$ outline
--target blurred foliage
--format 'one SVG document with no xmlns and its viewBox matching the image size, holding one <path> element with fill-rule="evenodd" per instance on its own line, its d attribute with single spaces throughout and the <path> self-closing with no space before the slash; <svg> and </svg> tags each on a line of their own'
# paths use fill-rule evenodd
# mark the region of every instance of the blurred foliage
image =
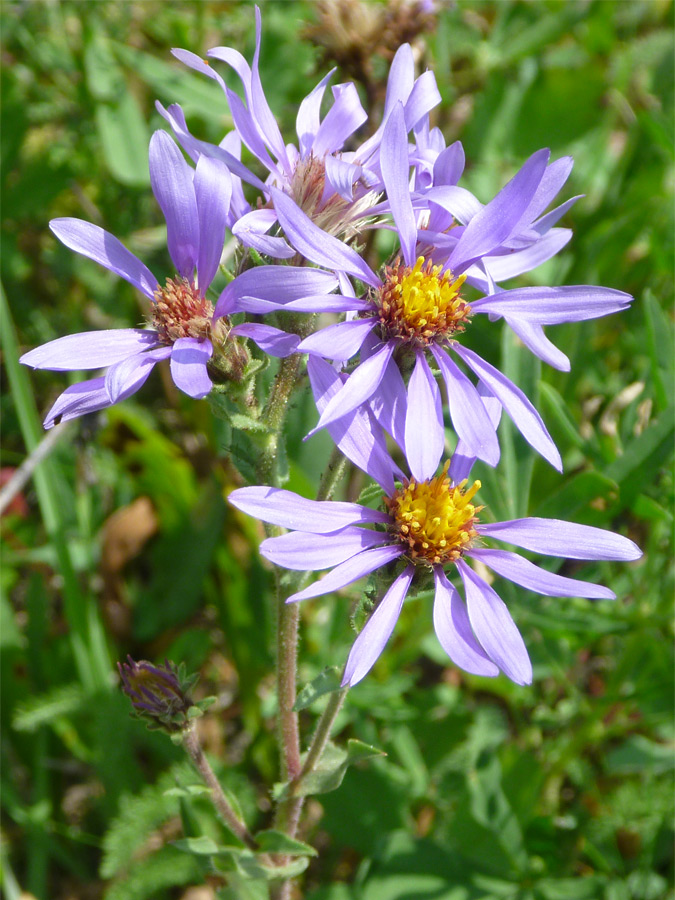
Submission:
<svg viewBox="0 0 675 900">
<path fill-rule="evenodd" d="M 339 734 L 383 749 L 387 755 L 349 769 L 339 790 L 309 803 L 306 837 L 321 851 L 304 876 L 308 900 L 660 900 L 672 893 L 672 565 L 673 325 L 673 9 L 669 2 L 441 1 L 436 29 L 417 44 L 420 57 L 435 71 L 444 102 L 435 116 L 448 141 L 462 139 L 469 159 L 466 185 L 487 200 L 540 145 L 576 158 L 565 196 L 585 195 L 563 220 L 576 234 L 564 252 L 528 277 L 526 283 L 594 283 L 628 290 L 637 298 L 629 312 L 605 320 L 558 327 L 550 335 L 572 360 L 571 374 L 542 368 L 505 333 L 475 325 L 470 338 L 537 401 L 564 457 L 563 478 L 533 456 L 506 422 L 502 427 L 503 465 L 481 470 L 482 498 L 496 517 L 530 514 L 565 517 L 626 532 L 642 546 L 646 557 L 634 566 L 566 563 L 562 571 L 612 586 L 617 602 L 548 599 L 500 584 L 533 656 L 536 677 L 532 688 L 464 675 L 451 667 L 431 632 L 429 598 L 408 603 L 389 647 L 372 674 L 350 694 L 338 721 Z M 201 722 L 203 741 L 226 788 L 238 798 L 252 827 L 269 827 L 268 785 L 277 777 L 273 735 L 272 616 L 265 599 L 271 578 L 256 553 L 260 527 L 227 508 L 224 498 L 237 479 L 228 459 L 238 448 L 204 405 L 178 395 L 167 378 L 153 377 L 136 399 L 71 425 L 2 524 L 2 880 L 6 898 L 188 898 L 187 887 L 205 882 L 218 890 L 222 878 L 171 842 L 204 834 L 222 844 L 222 831 L 197 791 L 169 789 L 197 782 L 176 746 L 132 720 L 112 678 L 115 658 L 173 659 L 201 672 L 200 695 L 217 694 L 218 702 Z M 173 61 L 169 49 L 235 46 L 250 60 L 254 44 L 252 5 L 245 2 L 42 2 L 2 4 L 2 279 L 12 318 L 3 304 L 3 467 L 15 468 L 40 438 L 40 418 L 69 377 L 17 367 L 18 351 L 77 330 L 137 325 L 147 312 L 131 287 L 55 242 L 46 225 L 51 217 L 75 214 L 112 230 L 161 277 L 167 268 L 162 220 L 148 186 L 147 141 L 162 121 L 152 104 L 180 102 L 197 136 L 218 142 L 230 124 L 220 89 Z M 319 47 L 297 40 L 301 28 L 318 19 L 314 3 L 267 1 L 263 5 L 262 81 L 271 106 L 290 140 L 298 102 L 321 76 Z M 302 684 L 344 660 L 352 637 L 348 611 L 361 595 L 357 589 L 303 606 Z M 290 487 L 311 493 L 330 446 L 325 434 L 301 444 L 314 412 L 307 394 L 291 410 Z M 265 895 L 235 875 L 218 896 L 256 899 Z M 325 698 L 300 712 L 307 735 Z M 344 488 L 353 496 L 364 482 L 354 473 Z M 386 63 L 376 57 L 375 76 L 386 79 Z"/>
</svg>

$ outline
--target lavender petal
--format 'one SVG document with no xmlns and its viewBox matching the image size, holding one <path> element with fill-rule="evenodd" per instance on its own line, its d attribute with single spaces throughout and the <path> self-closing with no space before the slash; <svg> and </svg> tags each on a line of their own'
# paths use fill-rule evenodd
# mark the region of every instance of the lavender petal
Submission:
<svg viewBox="0 0 675 900">
<path fill-rule="evenodd" d="M 353 83 L 338 85 L 333 88 L 334 102 L 320 125 L 314 141 L 312 149 L 315 156 L 319 158 L 340 149 L 348 138 L 362 125 L 367 121 L 368 115 L 362 106 L 357 90 Z"/>
<path fill-rule="evenodd" d="M 257 323 L 243 323 L 232 328 L 230 334 L 250 338 L 266 353 L 277 358 L 284 358 L 296 352 L 300 339 L 297 335 L 283 331 L 274 327 Z"/>
<path fill-rule="evenodd" d="M 405 424 L 405 445 L 406 457 L 413 477 L 420 482 L 433 478 L 443 453 L 445 436 L 440 392 L 427 363 L 423 352 L 417 351 L 416 362 L 408 386 L 408 400 Z"/>
<path fill-rule="evenodd" d="M 105 378 L 102 376 L 72 385 L 62 392 L 46 415 L 44 422 L 44 428 L 49 429 L 59 422 L 70 420 L 85 414 L 94 412 L 110 406 L 111 402 L 105 387 Z"/>
<path fill-rule="evenodd" d="M 535 324 L 543 325 L 588 320 L 624 310 L 632 300 L 632 296 L 622 291 L 595 286 L 575 286 L 543 287 L 529 287 L 499 292 L 493 295 L 479 299 L 471 304 L 474 313 L 482 312 L 517 318 Z"/>
<path fill-rule="evenodd" d="M 193 171 L 187 164 L 177 146 L 168 133 L 160 130 L 155 132 L 150 140 L 149 160 L 151 184 L 156 199 L 165 217 L 167 226 L 167 243 L 170 255 L 178 272 L 184 277 L 191 280 L 198 260 L 199 236 L 199 220 L 193 182 Z"/>
<path fill-rule="evenodd" d="M 385 126 L 380 153 L 380 160 L 383 179 L 391 209 L 400 239 L 403 257 L 406 265 L 413 267 L 416 257 L 415 250 L 417 239 L 417 227 L 410 196 L 409 179 L 410 166 L 407 135 L 402 106 L 399 102 L 394 108 Z"/>
<path fill-rule="evenodd" d="M 581 597 L 592 599 L 615 599 L 615 594 L 606 587 L 551 573 L 539 567 L 517 554 L 507 551 L 491 549 L 475 549 L 468 552 L 469 556 L 478 559 L 495 572 L 505 578 L 538 593 L 550 596 Z"/>
<path fill-rule="evenodd" d="M 210 340 L 202 340 L 194 338 L 186 337 L 176 340 L 171 350 L 170 365 L 171 376 L 177 387 L 189 396 L 195 399 L 201 399 L 210 393 L 213 386 L 207 370 L 207 363 L 213 353 L 213 346 Z"/>
<path fill-rule="evenodd" d="M 282 304 L 305 296 L 332 292 L 339 282 L 333 273 L 311 268 L 269 265 L 256 267 L 245 271 L 226 286 L 217 301 L 214 315 L 218 317 L 239 311 L 237 303 L 239 297 L 253 297 Z"/>
<path fill-rule="evenodd" d="M 485 384 L 501 403 L 520 431 L 527 442 L 559 471 L 562 471 L 562 461 L 559 453 L 542 420 L 534 407 L 519 388 L 495 368 L 483 360 L 478 355 L 464 347 L 456 344 L 453 349 Z"/>
<path fill-rule="evenodd" d="M 286 599 L 286 603 L 295 602 L 336 591 L 358 580 L 364 576 L 400 557 L 403 553 L 403 547 L 398 544 L 366 550 L 354 556 L 337 566 L 321 579 L 302 590 L 293 594 Z"/>
<path fill-rule="evenodd" d="M 196 200 L 199 224 L 199 246 L 197 262 L 198 288 L 204 296 L 218 269 L 223 249 L 226 226 L 232 193 L 232 177 L 226 166 L 220 161 L 203 156 L 197 162 L 194 179 L 194 189 Z"/>
<path fill-rule="evenodd" d="M 324 427 L 357 408 L 375 393 L 382 379 L 388 363 L 392 356 L 395 348 L 395 344 L 391 342 L 384 345 L 373 355 L 359 365 L 356 370 L 352 373 L 343 387 L 329 402 L 324 410 L 314 431 Z"/>
<path fill-rule="evenodd" d="M 522 342 L 539 358 L 553 367 L 561 371 L 570 371 L 570 359 L 552 343 L 544 334 L 542 326 L 532 324 L 528 322 L 506 318 L 505 320 Z"/>
<path fill-rule="evenodd" d="M 480 525 L 478 530 L 483 535 L 507 542 L 531 551 L 553 556 L 576 559 L 626 561 L 638 560 L 643 553 L 634 542 L 623 536 L 595 527 L 572 523 L 561 520 L 531 517 L 498 523 Z"/>
<path fill-rule="evenodd" d="M 348 360 L 358 352 L 368 334 L 372 331 L 377 323 L 377 319 L 357 319 L 330 325 L 310 335 L 302 341 L 298 348 L 299 352 L 317 354 L 323 357 L 338 360 Z"/>
<path fill-rule="evenodd" d="M 119 402 L 137 391 L 146 381 L 152 369 L 157 362 L 170 357 L 172 350 L 172 346 L 160 346 L 153 349 L 127 357 L 109 368 L 105 376 L 105 387 L 111 404 Z"/>
<path fill-rule="evenodd" d="M 505 604 L 492 588 L 476 575 L 470 567 L 460 560 L 457 565 L 464 584 L 469 618 L 474 634 L 490 658 L 511 680 L 520 685 L 532 684 L 532 668 L 524 642 Z"/>
<path fill-rule="evenodd" d="M 286 236 L 291 243 L 299 252 L 313 263 L 351 275 L 372 286 L 379 286 L 380 280 L 355 250 L 318 228 L 304 212 L 297 206 L 293 200 L 277 189 L 270 188 L 274 206 Z"/>
<path fill-rule="evenodd" d="M 297 531 L 264 540 L 260 546 L 260 551 L 263 556 L 274 564 L 287 569 L 303 571 L 308 570 L 320 570 L 338 565 L 366 549 L 392 541 L 387 535 L 381 532 L 366 530 L 353 526 L 349 526 L 329 534 L 315 535 Z"/>
<path fill-rule="evenodd" d="M 88 332 L 65 336 L 42 345 L 22 355 L 19 361 L 34 368 L 55 371 L 69 371 L 102 368 L 113 364 L 144 349 L 148 349 L 158 344 L 158 337 L 156 331 L 140 329 L 112 329 L 95 332 Z"/>
<path fill-rule="evenodd" d="M 49 227 L 57 238 L 70 249 L 91 259 L 129 282 L 152 300 L 155 292 L 159 286 L 152 272 L 113 235 L 96 225 L 79 219 L 66 217 L 50 220 Z"/>
<path fill-rule="evenodd" d="M 442 348 L 431 344 L 431 351 L 438 364 L 447 388 L 448 404 L 451 420 L 459 438 L 475 457 L 484 460 L 489 466 L 496 466 L 500 457 L 500 450 L 495 428 L 485 408 L 480 395 L 469 379 Z M 452 349 L 458 349 L 455 344 Z"/>
<path fill-rule="evenodd" d="M 304 498 L 289 491 L 265 486 L 253 486 L 237 489 L 231 492 L 228 498 L 229 502 L 238 509 L 263 521 L 290 529 L 317 534 L 330 533 L 348 525 L 358 524 L 385 523 L 390 522 L 387 514 L 352 503 L 335 501 L 315 501 Z"/>
<path fill-rule="evenodd" d="M 414 573 L 413 567 L 409 565 L 393 583 L 375 610 L 369 618 L 352 647 L 346 665 L 341 686 L 354 686 L 368 673 L 382 652 L 390 637 L 397 621 Z"/>
<path fill-rule="evenodd" d="M 499 669 L 490 659 L 476 640 L 471 628 L 467 611 L 460 597 L 439 566 L 434 566 L 435 592 L 433 611 L 434 630 L 443 649 L 457 666 L 472 674 L 490 677 L 499 675 Z"/>
<path fill-rule="evenodd" d="M 391 495 L 394 491 L 394 475 L 402 474 L 389 455 L 383 436 L 368 410 L 362 407 L 328 426 L 328 431 L 339 449 L 347 458 L 377 481 L 387 494 Z M 321 413 L 333 395 L 339 391 L 342 384 L 341 377 L 330 364 L 318 357 L 310 356 L 307 363 L 307 369 L 318 410 Z"/>
</svg>

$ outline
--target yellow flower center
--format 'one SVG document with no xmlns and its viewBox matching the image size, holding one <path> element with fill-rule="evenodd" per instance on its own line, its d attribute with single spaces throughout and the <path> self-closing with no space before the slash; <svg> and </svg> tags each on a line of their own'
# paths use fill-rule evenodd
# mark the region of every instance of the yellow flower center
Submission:
<svg viewBox="0 0 675 900">
<path fill-rule="evenodd" d="M 477 480 L 467 489 L 467 479 L 453 487 L 447 473 L 449 463 L 445 464 L 443 471 L 437 477 L 425 482 L 411 481 L 400 489 L 390 498 L 385 498 L 385 504 L 394 522 L 392 529 L 402 543 L 408 547 L 407 556 L 413 563 L 440 564 L 457 560 L 477 534 L 475 529 L 476 515 L 483 507 L 470 503 L 481 485 Z"/>
<path fill-rule="evenodd" d="M 384 283 L 377 293 L 375 299 L 385 340 L 394 337 L 424 347 L 437 338 L 448 336 L 458 331 L 463 331 L 472 309 L 461 297 L 460 290 L 466 278 L 464 274 L 455 278 L 449 270 L 441 273 L 442 267 L 420 256 L 412 268 L 401 264 L 400 259 L 385 269 Z"/>
<path fill-rule="evenodd" d="M 214 306 L 204 297 L 194 285 L 184 277 L 167 278 L 165 288 L 158 288 L 154 295 L 154 303 L 152 309 L 152 325 L 157 331 L 161 341 L 167 344 L 172 344 L 180 338 L 191 337 L 200 339 L 225 336 L 220 334 L 216 336 L 212 335 Z M 225 319 L 219 319 L 216 328 L 219 332 L 225 325 Z"/>
</svg>

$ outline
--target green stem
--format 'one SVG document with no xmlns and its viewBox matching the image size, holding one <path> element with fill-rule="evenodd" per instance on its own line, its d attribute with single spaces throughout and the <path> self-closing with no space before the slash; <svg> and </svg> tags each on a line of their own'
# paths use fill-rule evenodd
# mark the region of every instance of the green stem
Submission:
<svg viewBox="0 0 675 900">
<path fill-rule="evenodd" d="M 248 830 L 246 826 L 236 814 L 227 799 L 204 753 L 197 737 L 194 725 L 183 733 L 182 744 L 201 776 L 204 782 L 211 791 L 211 798 L 216 809 L 230 831 L 250 849 L 257 850 L 257 845 L 255 840 Z"/>
<path fill-rule="evenodd" d="M 287 832 L 292 838 L 296 834 L 305 798 L 294 794 L 301 787 L 302 783 L 314 770 L 321 758 L 329 739 L 336 718 L 341 708 L 349 688 L 344 688 L 331 694 L 327 705 L 319 720 L 302 768 L 298 776 L 290 785 L 291 796 L 287 802 L 286 820 Z"/>
</svg>

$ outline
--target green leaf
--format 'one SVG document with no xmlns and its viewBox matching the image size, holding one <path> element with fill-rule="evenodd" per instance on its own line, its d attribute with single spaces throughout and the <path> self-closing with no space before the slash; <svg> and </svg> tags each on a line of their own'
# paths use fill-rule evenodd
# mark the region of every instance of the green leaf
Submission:
<svg viewBox="0 0 675 900">
<path fill-rule="evenodd" d="M 326 694 L 340 690 L 341 686 L 341 669 L 337 667 L 327 667 L 316 677 L 310 682 L 302 688 L 297 697 L 293 710 L 297 712 L 306 708 L 313 704 L 317 699 Z"/>
<path fill-rule="evenodd" d="M 84 700 L 84 692 L 78 684 L 66 684 L 58 687 L 44 694 L 30 698 L 18 706 L 14 716 L 13 725 L 16 730 L 26 732 L 35 732 L 42 725 L 50 722 L 59 717 L 75 712 L 81 708 Z"/>
<path fill-rule="evenodd" d="M 94 30 L 88 38 L 85 45 L 83 58 L 87 87 L 93 98 L 97 100 L 113 101 L 120 97 L 126 89 L 124 76 L 111 51 L 110 43 L 102 31 Z"/>
<path fill-rule="evenodd" d="M 619 495 L 619 487 L 615 481 L 596 471 L 584 471 L 567 480 L 558 490 L 553 492 L 535 509 L 534 514 L 539 517 L 574 520 L 584 524 L 604 524 L 607 520 L 605 510 L 616 502 Z"/>
<path fill-rule="evenodd" d="M 320 760 L 313 771 L 309 773 L 293 791 L 293 796 L 305 796 L 329 792 L 338 788 L 342 782 L 346 771 L 349 766 L 361 761 L 372 758 L 386 755 L 383 751 L 355 739 L 350 739 L 347 744 L 347 749 L 339 748 L 331 742 L 328 743 Z M 277 801 L 289 796 L 289 783 L 276 784 L 272 794 Z"/>
<path fill-rule="evenodd" d="M 182 851 L 188 852 L 197 855 L 208 855 L 210 856 L 225 852 L 230 853 L 230 848 L 221 847 L 212 839 L 205 835 L 201 835 L 203 836 L 186 838 L 178 840 L 172 842 L 172 846 Z M 238 852 L 239 848 L 232 848 L 232 852 Z"/>
<path fill-rule="evenodd" d="M 260 862 L 259 858 L 250 851 L 244 851 L 236 856 L 235 860 L 238 871 L 250 879 L 262 879 L 271 880 L 292 878 L 304 872 L 309 864 L 309 858 L 301 857 L 281 866 L 267 866 Z"/>
<path fill-rule="evenodd" d="M 164 792 L 164 796 L 171 797 L 185 797 L 198 796 L 210 793 L 210 788 L 202 784 L 194 784 L 183 787 L 174 787 L 169 789 Z"/>
<path fill-rule="evenodd" d="M 663 772 L 671 770 L 675 765 L 675 757 L 672 744 L 663 744 L 654 742 L 642 735 L 633 735 L 618 747 L 608 753 L 606 761 L 607 770 L 613 774 L 643 773 L 648 770 L 656 772 Z"/>
<path fill-rule="evenodd" d="M 261 850 L 270 853 L 275 853 L 300 856 L 317 856 L 318 854 L 315 848 L 303 842 L 296 840 L 281 832 L 270 829 L 258 833 L 255 838 L 258 843 Z"/>
<path fill-rule="evenodd" d="M 96 111 L 96 121 L 106 163 L 112 176 L 123 185 L 145 187 L 150 184 L 148 161 L 149 130 L 138 103 L 127 86 L 116 102 L 97 105 Z"/>
</svg>

